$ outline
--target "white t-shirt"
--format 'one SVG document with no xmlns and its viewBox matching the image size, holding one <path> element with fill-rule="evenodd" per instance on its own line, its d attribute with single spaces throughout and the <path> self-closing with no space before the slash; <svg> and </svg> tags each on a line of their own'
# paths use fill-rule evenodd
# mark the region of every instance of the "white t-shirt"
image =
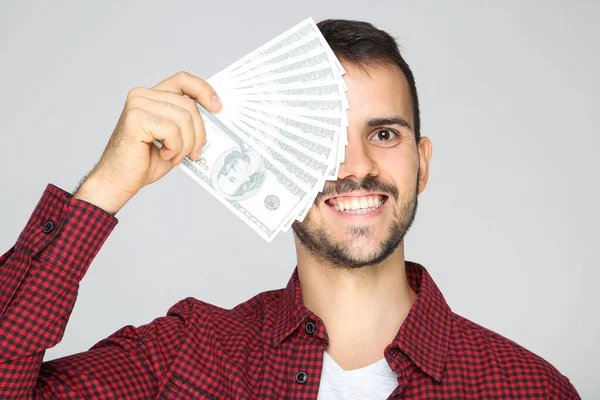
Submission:
<svg viewBox="0 0 600 400">
<path fill-rule="evenodd" d="M 347 400 L 386 400 L 398 385 L 398 375 L 390 367 L 385 358 L 363 368 L 352 370 L 343 370 L 329 354 L 325 350 L 323 358 L 323 367 L 317 400 L 336 400 L 340 399 Z"/>
</svg>

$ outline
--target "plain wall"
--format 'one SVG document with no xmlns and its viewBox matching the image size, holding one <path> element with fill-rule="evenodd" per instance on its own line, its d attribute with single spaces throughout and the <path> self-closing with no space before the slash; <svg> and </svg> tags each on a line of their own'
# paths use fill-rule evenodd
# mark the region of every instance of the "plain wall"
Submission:
<svg viewBox="0 0 600 400">
<path fill-rule="evenodd" d="M 13 245 L 48 182 L 70 191 L 98 160 L 118 118 L 128 90 L 136 86 L 151 86 L 181 69 L 206 78 L 303 19 L 345 18 L 366 20 L 396 36 L 416 77 L 422 108 L 422 134 L 431 138 L 433 149 L 429 184 L 420 198 L 416 220 L 406 239 L 406 258 L 425 265 L 454 311 L 515 341 L 549 361 L 571 379 L 583 398 L 600 398 L 595 377 L 600 370 L 598 268 L 599 185 L 600 67 L 600 2 L 585 1 L 323 1 L 122 1 L 82 2 L 74 1 L 2 1 L 0 8 L 0 223 L 0 246 L 5 252 Z M 62 343 L 47 352 L 46 360 L 85 350 L 123 325 L 142 325 L 163 314 L 176 301 L 190 295 L 228 309 L 260 292 L 285 287 L 296 262 L 291 231 L 268 244 L 177 168 L 160 182 L 146 188 L 118 214 L 120 222 L 81 283 L 80 294 Z"/>
</svg>

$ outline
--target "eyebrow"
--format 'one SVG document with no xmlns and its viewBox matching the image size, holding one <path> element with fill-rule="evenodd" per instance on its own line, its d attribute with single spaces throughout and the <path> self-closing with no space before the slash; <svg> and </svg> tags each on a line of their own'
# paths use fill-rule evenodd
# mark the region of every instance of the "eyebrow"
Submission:
<svg viewBox="0 0 600 400">
<path fill-rule="evenodd" d="M 367 126 L 372 127 L 384 125 L 399 125 L 408 129 L 412 130 L 412 128 L 406 120 L 399 116 L 391 116 L 393 117 L 388 117 L 374 118 L 367 121 Z"/>
</svg>

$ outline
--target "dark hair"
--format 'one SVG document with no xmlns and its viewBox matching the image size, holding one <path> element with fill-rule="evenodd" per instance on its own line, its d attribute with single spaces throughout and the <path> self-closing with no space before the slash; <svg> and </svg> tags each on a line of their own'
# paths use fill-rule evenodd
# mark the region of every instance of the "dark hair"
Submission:
<svg viewBox="0 0 600 400">
<path fill-rule="evenodd" d="M 412 71 L 401 55 L 396 40 L 386 32 L 375 27 L 369 23 L 361 21 L 338 19 L 327 19 L 316 24 L 335 54 L 342 61 L 365 67 L 380 64 L 390 64 L 398 66 L 403 73 L 408 83 L 412 103 L 415 137 L 417 144 L 420 138 L 420 119 L 419 106 L 416 86 Z"/>
</svg>

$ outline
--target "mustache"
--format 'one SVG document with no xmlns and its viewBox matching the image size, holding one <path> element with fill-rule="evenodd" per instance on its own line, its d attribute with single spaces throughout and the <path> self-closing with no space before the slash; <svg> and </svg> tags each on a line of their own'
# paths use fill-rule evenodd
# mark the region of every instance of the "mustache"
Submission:
<svg viewBox="0 0 600 400">
<path fill-rule="evenodd" d="M 396 186 L 388 182 L 384 182 L 377 178 L 372 176 L 367 176 L 361 181 L 357 181 L 349 178 L 345 178 L 341 180 L 338 180 L 332 183 L 327 182 L 322 192 L 315 198 L 315 203 L 319 202 L 324 196 L 339 196 L 348 193 L 359 191 L 375 192 L 376 191 L 385 193 L 397 201 L 399 196 L 399 191 Z"/>
</svg>

